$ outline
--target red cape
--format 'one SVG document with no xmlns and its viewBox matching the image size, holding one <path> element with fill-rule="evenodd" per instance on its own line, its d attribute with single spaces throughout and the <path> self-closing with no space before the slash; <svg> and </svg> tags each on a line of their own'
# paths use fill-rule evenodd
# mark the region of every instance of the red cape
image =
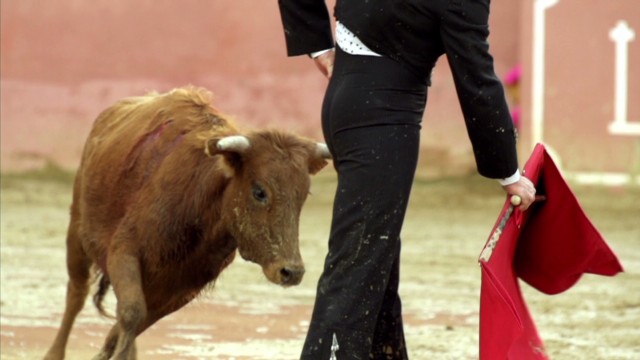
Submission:
<svg viewBox="0 0 640 360">
<path fill-rule="evenodd" d="M 479 258 L 482 275 L 480 314 L 480 360 L 512 359 L 517 360 L 549 359 L 521 292 L 518 277 L 545 294 L 557 294 L 571 288 L 584 273 L 612 276 L 622 271 L 622 266 L 599 232 L 588 218 L 543 145 L 537 144 L 525 167 L 525 175 L 535 184 L 538 194 L 546 196 L 546 200 L 534 204 L 524 213 L 513 207 L 508 199 Z"/>
</svg>

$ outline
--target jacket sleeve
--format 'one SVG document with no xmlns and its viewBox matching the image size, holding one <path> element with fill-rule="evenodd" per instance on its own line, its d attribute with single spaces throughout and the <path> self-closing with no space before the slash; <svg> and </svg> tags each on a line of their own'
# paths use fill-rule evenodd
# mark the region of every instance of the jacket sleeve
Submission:
<svg viewBox="0 0 640 360">
<path fill-rule="evenodd" d="M 278 2 L 284 31 L 288 56 L 293 56 L 307 54 L 317 51 L 332 48 L 334 44 L 332 33 L 330 16 L 326 5 L 325 0 L 279 0 Z"/>
<path fill-rule="evenodd" d="M 441 37 L 453 76 L 458 96 L 473 149 L 478 171 L 481 175 L 491 178 L 505 178 L 514 174 L 519 169 L 516 149 L 516 133 L 506 100 L 503 86 L 495 73 L 493 61 L 487 40 L 489 33 L 488 19 L 489 13 L 489 1 L 452 1 L 441 26 Z"/>
</svg>

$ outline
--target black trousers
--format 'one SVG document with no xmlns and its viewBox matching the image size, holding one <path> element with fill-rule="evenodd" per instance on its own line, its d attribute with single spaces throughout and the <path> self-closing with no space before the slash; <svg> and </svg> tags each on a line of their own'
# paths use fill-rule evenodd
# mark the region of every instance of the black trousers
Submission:
<svg viewBox="0 0 640 360">
<path fill-rule="evenodd" d="M 356 359 L 407 359 L 403 328 L 400 298 L 398 294 L 400 258 L 400 235 L 417 163 L 421 121 L 426 104 L 427 88 L 425 79 L 419 79 L 397 62 L 384 57 L 352 56 L 337 49 L 334 72 L 326 92 L 322 112 L 322 122 L 325 139 L 332 153 L 338 176 L 329 244 L 324 270 L 319 280 L 313 314 L 301 359 L 330 360 L 334 335 L 339 349 L 334 352 L 337 360 Z"/>
</svg>

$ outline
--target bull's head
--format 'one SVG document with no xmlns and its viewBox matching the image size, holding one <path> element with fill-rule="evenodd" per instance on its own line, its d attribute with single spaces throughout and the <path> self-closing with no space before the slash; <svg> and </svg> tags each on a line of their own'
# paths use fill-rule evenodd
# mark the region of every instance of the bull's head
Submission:
<svg viewBox="0 0 640 360">
<path fill-rule="evenodd" d="M 221 164 L 229 179 L 223 198 L 223 220 L 236 240 L 241 258 L 260 264 L 265 275 L 271 282 L 285 286 L 298 285 L 304 273 L 304 267 L 299 248 L 299 216 L 310 189 L 310 174 L 315 174 L 325 166 L 330 155 L 325 145 L 289 134 L 270 131 L 264 131 L 242 136 L 233 136 L 207 140 L 206 151 L 210 156 L 222 155 Z"/>
</svg>

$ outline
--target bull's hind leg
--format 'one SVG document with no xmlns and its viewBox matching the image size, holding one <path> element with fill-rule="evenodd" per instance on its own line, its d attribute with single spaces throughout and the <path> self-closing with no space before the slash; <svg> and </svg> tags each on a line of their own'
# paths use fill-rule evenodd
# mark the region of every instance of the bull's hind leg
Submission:
<svg viewBox="0 0 640 360">
<path fill-rule="evenodd" d="M 146 304 L 142 287 L 142 281 L 139 261 L 136 257 L 124 252 L 115 251 L 109 254 L 107 267 L 115 295 L 117 299 L 117 330 L 113 335 L 117 336 L 117 342 L 114 353 L 114 359 L 121 360 L 136 359 L 135 340 L 138 333 L 138 329 L 143 325 L 147 315 L 147 311 Z"/>
<path fill-rule="evenodd" d="M 90 282 L 90 268 L 92 263 L 82 248 L 82 244 L 78 235 L 78 226 L 76 221 L 72 217 L 67 236 L 67 268 L 69 279 L 67 286 L 66 303 L 65 310 L 62 321 L 54 342 L 45 356 L 44 360 L 59 360 L 64 359 L 66 347 L 72 326 L 78 314 L 83 308 L 89 290 Z"/>
</svg>

